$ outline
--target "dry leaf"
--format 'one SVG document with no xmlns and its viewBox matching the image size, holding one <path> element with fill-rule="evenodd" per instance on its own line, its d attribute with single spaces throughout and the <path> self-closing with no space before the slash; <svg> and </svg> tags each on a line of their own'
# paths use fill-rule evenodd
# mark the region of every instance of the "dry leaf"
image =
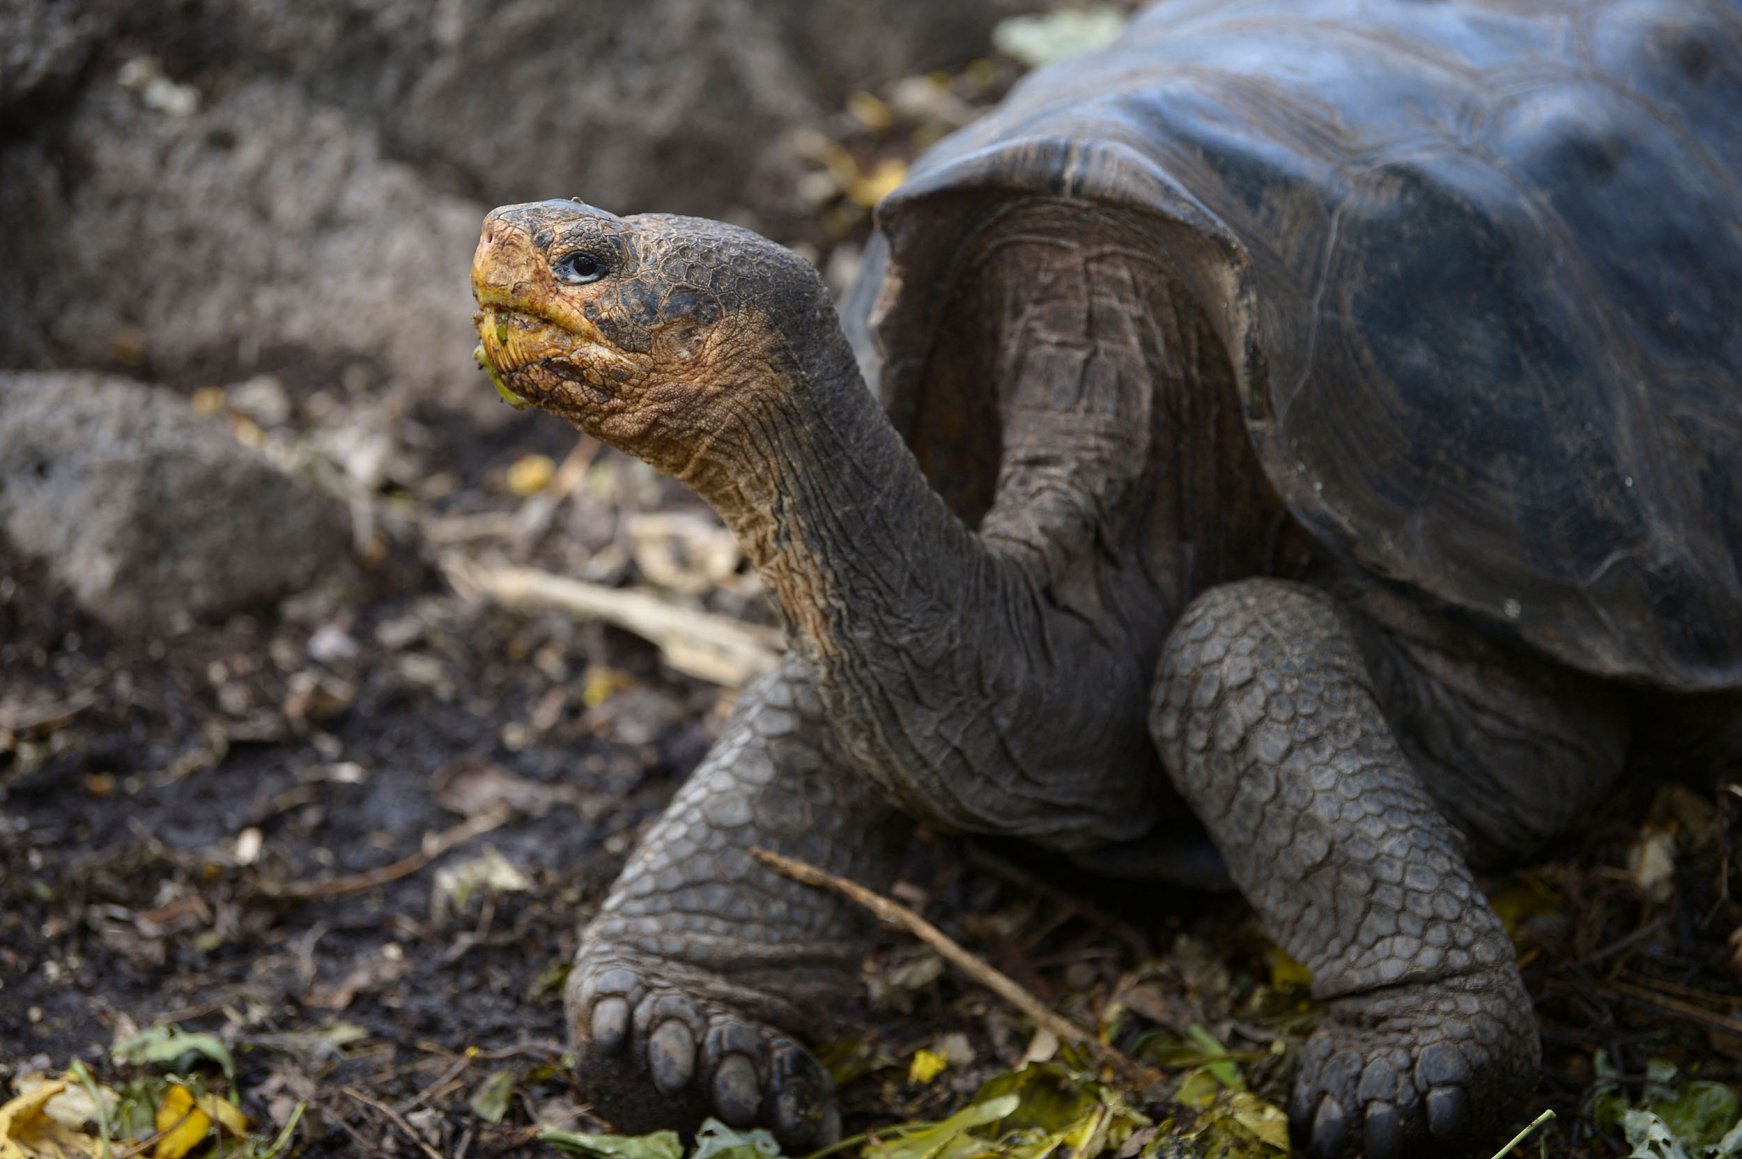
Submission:
<svg viewBox="0 0 1742 1159">
<path fill-rule="evenodd" d="M 526 498 L 544 490 L 554 478 L 556 467 L 554 461 L 548 456 L 541 454 L 523 456 L 511 465 L 506 474 L 506 483 L 509 491 L 517 497 Z"/>
<path fill-rule="evenodd" d="M 895 159 L 885 159 L 880 161 L 867 173 L 848 184 L 845 191 L 849 200 L 865 208 L 873 208 L 905 180 L 908 170 L 906 163 Z"/>
<path fill-rule="evenodd" d="M 58 1121 L 47 1112 L 48 1104 L 68 1089 L 66 1081 L 46 1082 L 0 1106 L 0 1159 L 82 1159 L 99 1154 L 100 1142 Z"/>
<path fill-rule="evenodd" d="M 588 708 L 596 708 L 618 693 L 635 686 L 637 679 L 632 673 L 598 664 L 589 664 L 583 675 L 582 703 Z"/>
<path fill-rule="evenodd" d="M 1627 859 L 1628 872 L 1634 884 L 1647 900 L 1661 904 L 1669 901 L 1673 893 L 1675 861 L 1677 844 L 1673 827 L 1649 823 L 1642 827 L 1640 837 L 1629 849 Z"/>
<path fill-rule="evenodd" d="M 847 112 L 864 127 L 874 132 L 880 133 L 888 130 L 893 123 L 893 114 L 889 105 L 873 94 L 863 91 L 854 91 L 847 99 L 846 104 Z"/>
<path fill-rule="evenodd" d="M 215 1126 L 223 1137 L 238 1138 L 246 1134 L 250 1121 L 235 1105 L 210 1093 L 197 1096 L 182 1084 L 170 1084 L 165 1090 L 155 1114 L 155 1124 L 161 1136 L 153 1152 L 155 1159 L 180 1159 L 202 1143 Z"/>
<path fill-rule="evenodd" d="M 1122 31 L 1127 18 L 1125 12 L 1110 6 L 1067 8 L 1039 14 L 1008 17 L 993 28 L 993 43 L 998 50 L 1030 67 L 1037 67 L 1091 52 L 1112 42 Z"/>
<path fill-rule="evenodd" d="M 496 894 L 525 892 L 531 889 L 531 881 L 493 847 L 487 847 L 481 856 L 453 865 L 442 867 L 435 872 L 432 894 L 432 907 L 438 917 L 465 912 L 472 898 L 483 890 Z"/>
</svg>

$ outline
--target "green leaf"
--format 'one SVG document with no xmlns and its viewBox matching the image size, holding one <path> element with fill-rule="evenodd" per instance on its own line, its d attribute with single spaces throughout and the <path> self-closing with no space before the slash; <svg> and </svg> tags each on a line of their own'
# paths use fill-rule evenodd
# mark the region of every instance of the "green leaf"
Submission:
<svg viewBox="0 0 1742 1159">
<path fill-rule="evenodd" d="M 683 1151 L 680 1139 L 676 1131 L 664 1130 L 641 1136 L 625 1136 L 568 1132 L 553 1128 L 542 1128 L 537 1137 L 568 1153 L 603 1159 L 682 1159 Z"/>
<path fill-rule="evenodd" d="M 1281 1153 L 1287 1154 L 1290 1150 L 1287 1115 L 1279 1108 L 1244 1091 L 1237 1091 L 1230 1098 L 1230 1115 L 1238 1125 L 1260 1141 Z"/>
<path fill-rule="evenodd" d="M 762 1129 L 738 1131 L 712 1118 L 707 1118 L 696 1133 L 697 1146 L 689 1159 L 771 1159 L 782 1154 L 779 1143 L 769 1131 Z"/>
<path fill-rule="evenodd" d="M 1621 1124 L 1629 1144 L 1633 1147 L 1628 1159 L 1690 1159 L 1684 1148 L 1661 1119 L 1647 1111 L 1629 1109 L 1621 1115 Z"/>
<path fill-rule="evenodd" d="M 1118 8 L 1104 5 L 1079 9 L 1065 8 L 1043 14 L 1007 17 L 993 28 L 993 44 L 998 49 L 1032 68 L 1093 51 L 1109 43 L 1119 35 L 1126 21 L 1126 14 Z"/>
<path fill-rule="evenodd" d="M 1206 1056 L 1204 1067 L 1223 1087 L 1233 1091 L 1243 1091 L 1247 1089 L 1236 1064 L 1229 1059 L 1227 1049 L 1202 1025 L 1193 1022 L 1187 1029 L 1187 1036 L 1204 1051 Z"/>
<path fill-rule="evenodd" d="M 1661 1057 L 1647 1060 L 1645 1093 L 1649 1098 L 1655 1093 L 1654 1088 L 1665 1089 L 1672 1083 L 1677 1073 L 1677 1065 Z"/>
<path fill-rule="evenodd" d="M 829 1073 L 838 1089 L 895 1060 L 877 1057 L 868 1035 L 859 1034 L 828 1041 L 812 1051 L 818 1061 Z"/>
<path fill-rule="evenodd" d="M 1742 1106 L 1735 1091 L 1724 1084 L 1702 1080 L 1677 1080 L 1677 1067 L 1664 1059 L 1648 1060 L 1646 1080 L 1637 1106 L 1633 1106 L 1620 1087 L 1614 1067 L 1604 1052 L 1599 1051 L 1594 1060 L 1598 1080 L 1587 1097 L 1585 1110 L 1599 1126 L 1610 1129 L 1621 1127 L 1637 1159 L 1727 1159 L 1742 1154 Z"/>
<path fill-rule="evenodd" d="M 1222 1156 L 1226 1159 L 1279 1159 L 1290 1154 L 1286 1115 L 1280 1109 L 1248 1092 L 1224 1090 L 1212 1106 L 1202 1114 L 1188 1138 L 1203 1145 L 1203 1153 Z"/>
<path fill-rule="evenodd" d="M 217 1036 L 207 1033 L 184 1031 L 175 1025 L 159 1025 L 113 1045 L 112 1054 L 116 1061 L 129 1064 L 180 1070 L 192 1069 L 188 1056 L 203 1058 L 216 1065 L 234 1087 L 234 1062 L 229 1050 Z"/>
<path fill-rule="evenodd" d="M 1629 1108 L 1629 1101 L 1620 1089 L 1618 1072 L 1605 1049 L 1598 1049 L 1592 1059 L 1596 1079 L 1585 1098 L 1584 1111 L 1599 1127 L 1609 1131 L 1619 1130 L 1622 1114 Z"/>
<path fill-rule="evenodd" d="M 520 1079 L 519 1071 L 512 1068 L 503 1068 L 490 1073 L 475 1091 L 470 1102 L 471 1109 L 480 1118 L 491 1123 L 500 1123 L 505 1116 Z"/>
<path fill-rule="evenodd" d="M 1187 1074 L 1180 1083 L 1174 1094 L 1175 1099 L 1180 1103 L 1191 1107 L 1206 1108 L 1213 1104 L 1224 1089 L 1207 1070 L 1197 1069 Z"/>
<path fill-rule="evenodd" d="M 322 1023 L 318 1031 L 319 1036 L 334 1048 L 342 1049 L 368 1038 L 368 1031 L 359 1025 L 342 1019 L 332 1019 Z"/>
<path fill-rule="evenodd" d="M 967 1143 L 973 1140 L 981 1153 L 998 1155 L 1002 1159 L 1038 1159 L 1068 1155 L 1076 1159 L 1093 1159 L 1111 1147 L 1122 1145 L 1138 1130 L 1151 1126 L 1151 1121 L 1128 1105 L 1116 1092 L 1100 1082 L 1093 1071 L 1078 1070 L 1063 1062 L 1030 1063 L 1017 1071 L 997 1075 L 983 1084 L 975 1098 L 975 1104 L 990 1104 L 1000 1099 L 1017 1098 L 1021 1103 L 998 1122 L 996 1143 L 981 1143 L 966 1134 L 943 1155 L 968 1154 Z"/>
<path fill-rule="evenodd" d="M 1099 1103 L 1099 1084 L 1056 1062 L 1028 1063 L 1017 1071 L 999 1074 L 986 1081 L 975 1094 L 974 1102 L 979 1104 L 1011 1095 L 1019 1100 L 1017 1107 L 1000 1124 L 1005 1131 L 1036 1130 L 1050 1134 L 1065 1130 Z"/>
<path fill-rule="evenodd" d="M 1022 1101 L 1017 1094 L 1008 1094 L 985 1101 L 972 1103 L 943 1121 L 918 1128 L 887 1141 L 874 1138 L 867 1144 L 866 1153 L 884 1159 L 951 1159 L 989 1149 L 986 1143 L 966 1134 L 973 1128 L 999 1121 L 1013 1113 Z"/>
<path fill-rule="evenodd" d="M 1736 1094 L 1723 1084 L 1707 1081 L 1686 1081 L 1677 1088 L 1659 1097 L 1645 1100 L 1645 1108 L 1657 1116 L 1685 1146 L 1703 1147 L 1716 1143 L 1738 1120 L 1738 1100 Z"/>
</svg>

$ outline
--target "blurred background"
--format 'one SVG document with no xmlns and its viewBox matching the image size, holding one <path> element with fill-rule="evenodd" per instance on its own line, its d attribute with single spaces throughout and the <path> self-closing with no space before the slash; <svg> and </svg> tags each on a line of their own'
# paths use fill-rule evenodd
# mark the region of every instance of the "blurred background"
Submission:
<svg viewBox="0 0 1742 1159">
<path fill-rule="evenodd" d="M 339 389 L 344 370 L 462 408 L 478 393 L 468 354 L 465 268 L 482 213 L 497 204 L 573 194 L 620 212 L 655 210 L 717 216 L 756 228 L 820 257 L 863 224 L 865 207 L 898 176 L 893 164 L 967 118 L 1007 80 L 1013 59 L 987 60 L 997 22 L 1038 0 L 896 0 L 874 5 L 838 0 L 647 0 L 637 3 L 453 0 L 313 0 L 309 3 L 8 0 L 1 10 L 0 133 L 7 262 L 0 288 L 0 347 L 8 366 L 104 366 L 191 388 L 272 371 L 295 393 L 316 382 Z"/>
</svg>

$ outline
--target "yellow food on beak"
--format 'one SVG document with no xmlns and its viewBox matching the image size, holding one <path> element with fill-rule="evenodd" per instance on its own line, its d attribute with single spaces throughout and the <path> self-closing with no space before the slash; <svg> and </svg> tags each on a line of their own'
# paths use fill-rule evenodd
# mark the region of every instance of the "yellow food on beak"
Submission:
<svg viewBox="0 0 1742 1159">
<path fill-rule="evenodd" d="M 484 344 L 480 341 L 473 353 L 474 358 L 486 372 L 496 390 L 503 400 L 516 410 L 523 409 L 529 405 L 526 399 L 514 392 L 504 381 L 486 355 Z"/>
</svg>

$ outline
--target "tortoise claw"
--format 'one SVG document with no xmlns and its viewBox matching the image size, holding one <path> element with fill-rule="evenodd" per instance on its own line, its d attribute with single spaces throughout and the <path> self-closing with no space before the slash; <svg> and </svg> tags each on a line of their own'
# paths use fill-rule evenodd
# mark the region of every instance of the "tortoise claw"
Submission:
<svg viewBox="0 0 1742 1159">
<path fill-rule="evenodd" d="M 570 1028 L 576 1051 L 578 1084 L 600 1112 L 623 1131 L 639 1132 L 714 1116 L 736 1128 L 766 1127 L 791 1151 L 809 1150 L 837 1139 L 840 1130 L 831 1077 L 797 1041 L 777 1028 L 744 1017 L 725 1001 L 709 995 L 706 978 L 686 976 L 679 982 L 662 976 L 657 963 L 624 950 L 592 946 L 583 950 L 570 979 L 567 1001 Z"/>
<path fill-rule="evenodd" d="M 1324 1023 L 1307 1043 L 1291 1106 L 1291 1131 L 1313 1159 L 1336 1159 L 1359 1154 L 1371 1159 L 1399 1159 L 1406 1154 L 1461 1155 L 1474 1152 L 1519 1105 L 1535 1080 L 1538 1044 L 1528 1002 L 1515 971 L 1509 966 L 1497 970 L 1345 997 L 1334 1001 Z"/>
</svg>

